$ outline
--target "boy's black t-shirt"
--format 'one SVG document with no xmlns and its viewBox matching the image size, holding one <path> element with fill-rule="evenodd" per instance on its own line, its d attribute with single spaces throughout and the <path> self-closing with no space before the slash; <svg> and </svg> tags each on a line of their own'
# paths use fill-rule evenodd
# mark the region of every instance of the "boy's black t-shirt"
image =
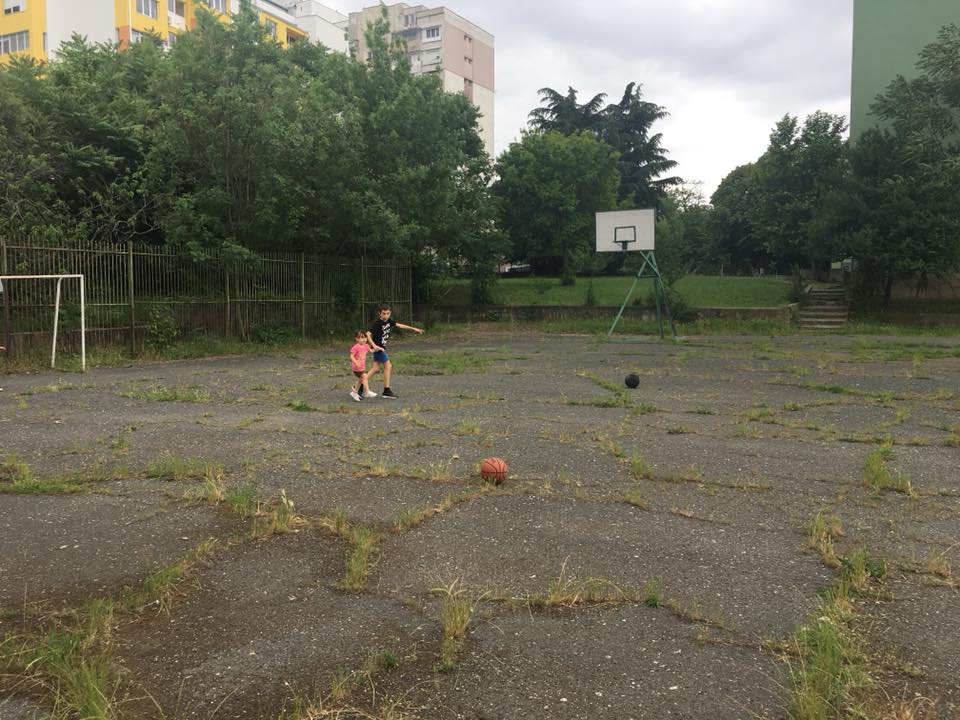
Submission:
<svg viewBox="0 0 960 720">
<path fill-rule="evenodd" d="M 392 318 L 385 321 L 378 318 L 370 327 L 369 330 L 375 344 L 380 347 L 386 347 L 392 328 L 396 325 L 396 321 Z"/>
</svg>

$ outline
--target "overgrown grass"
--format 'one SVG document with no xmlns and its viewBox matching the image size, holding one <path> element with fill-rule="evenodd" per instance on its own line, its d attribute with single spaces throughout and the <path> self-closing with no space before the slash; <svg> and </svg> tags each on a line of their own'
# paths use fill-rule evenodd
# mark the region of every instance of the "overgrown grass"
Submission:
<svg viewBox="0 0 960 720">
<path fill-rule="evenodd" d="M 30 467 L 14 456 L 8 456 L 0 460 L 0 493 L 31 495 L 54 495 L 87 493 L 97 483 L 123 479 L 130 476 L 130 471 L 122 467 L 95 467 L 59 476 L 37 477 Z"/>
<path fill-rule="evenodd" d="M 854 717 L 855 693 L 871 686 L 872 680 L 868 671 L 869 664 L 861 634 L 854 626 L 855 617 L 851 588 L 845 581 L 824 595 L 817 610 L 807 623 L 794 633 L 792 643 L 796 658 L 791 667 L 791 720 L 831 720 L 838 718 Z"/>
<path fill-rule="evenodd" d="M 867 455 L 862 471 L 862 479 L 863 483 L 879 491 L 890 490 L 912 496 L 914 491 L 909 477 L 895 470 L 889 469 L 888 462 L 894 458 L 891 443 L 887 442 L 882 444 Z"/>
<path fill-rule="evenodd" d="M 150 463 L 146 471 L 147 477 L 178 482 L 188 480 L 203 480 L 209 475 L 222 474 L 223 470 L 221 465 L 200 459 L 194 458 L 182 458 L 169 455 Z"/>
<path fill-rule="evenodd" d="M 791 283 L 789 278 L 776 276 L 752 277 L 687 275 L 676 283 L 676 289 L 689 305 L 695 307 L 771 307 L 784 305 L 789 302 Z M 501 278 L 492 287 L 493 304 L 508 305 L 585 305 L 588 286 L 587 279 L 581 279 L 573 286 L 562 286 L 557 278 Z M 596 305 L 620 306 L 634 280 L 633 275 L 596 277 L 591 280 Z M 448 293 L 442 300 L 443 304 L 470 305 L 469 281 L 453 280 Z M 652 292 L 651 280 L 644 279 L 639 282 L 633 296 L 645 300 Z"/>
<path fill-rule="evenodd" d="M 88 720 L 113 720 L 116 716 L 115 698 L 119 685 L 118 675 L 99 641 L 111 622 L 115 606 L 111 601 L 99 599 L 90 602 L 82 609 L 57 618 L 43 632 L 27 633 L 20 636 L 9 634 L 0 641 L 0 675 L 15 686 L 20 684 L 26 687 L 38 686 L 49 691 L 56 711 L 51 717 L 76 717 Z"/>
<path fill-rule="evenodd" d="M 456 588 L 459 581 L 455 581 L 448 586 L 431 591 L 442 594 L 440 616 L 442 632 L 440 651 L 440 658 L 436 666 L 437 671 L 447 672 L 456 668 L 456 658 L 464 643 L 467 629 L 475 608 L 473 600 L 465 590 Z"/>
</svg>

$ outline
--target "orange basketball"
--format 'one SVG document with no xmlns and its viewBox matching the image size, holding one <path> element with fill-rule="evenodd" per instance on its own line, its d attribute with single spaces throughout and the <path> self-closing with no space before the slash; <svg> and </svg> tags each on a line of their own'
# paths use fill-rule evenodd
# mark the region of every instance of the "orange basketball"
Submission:
<svg viewBox="0 0 960 720">
<path fill-rule="evenodd" d="M 484 481 L 491 481 L 498 485 L 504 482 L 507 477 L 508 471 L 508 467 L 506 463 L 503 459 L 495 457 L 483 459 L 480 466 L 480 472 Z"/>
</svg>

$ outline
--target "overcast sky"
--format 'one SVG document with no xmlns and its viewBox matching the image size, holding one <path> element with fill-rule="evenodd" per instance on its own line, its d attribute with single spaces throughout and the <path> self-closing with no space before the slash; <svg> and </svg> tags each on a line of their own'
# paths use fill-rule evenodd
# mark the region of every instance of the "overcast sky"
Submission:
<svg viewBox="0 0 960 720">
<path fill-rule="evenodd" d="M 642 83 L 645 99 L 663 106 L 671 115 L 654 126 L 671 158 L 679 163 L 676 173 L 689 182 L 700 181 L 708 198 L 722 178 L 737 166 L 755 160 L 765 149 L 773 124 L 787 112 L 802 118 L 817 109 L 849 116 L 853 0 L 559 0 L 446 0 L 421 3 L 431 7 L 442 4 L 495 36 L 496 88 L 495 130 L 497 155 L 517 139 L 531 109 L 539 105 L 537 90 L 547 86 L 563 93 L 572 85 L 583 103 L 597 93 L 607 93 L 609 102 L 619 100 L 628 81 Z M 324 0 L 330 6 L 347 13 L 374 4 L 368 0 Z"/>
</svg>

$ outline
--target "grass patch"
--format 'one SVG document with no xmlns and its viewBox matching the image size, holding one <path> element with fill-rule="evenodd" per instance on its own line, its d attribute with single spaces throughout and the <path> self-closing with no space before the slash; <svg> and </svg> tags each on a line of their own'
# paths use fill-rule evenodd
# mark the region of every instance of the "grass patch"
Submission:
<svg viewBox="0 0 960 720">
<path fill-rule="evenodd" d="M 887 442 L 882 444 L 867 455 L 861 474 L 863 483 L 879 491 L 889 490 L 913 496 L 914 492 L 910 479 L 905 475 L 888 467 L 888 463 L 893 457 L 891 443 Z"/>
<path fill-rule="evenodd" d="M 855 717 L 856 693 L 872 686 L 872 680 L 868 672 L 868 660 L 862 639 L 854 624 L 855 615 L 851 588 L 844 581 L 823 597 L 817 610 L 806 624 L 793 633 L 792 645 L 797 659 L 791 663 L 790 675 L 792 683 L 790 716 L 792 720 L 831 720 L 835 718 Z"/>
<path fill-rule="evenodd" d="M 379 545 L 383 538 L 381 534 L 369 528 L 350 525 L 344 512 L 338 509 L 319 519 L 319 525 L 349 542 L 351 549 L 345 563 L 344 575 L 334 586 L 339 589 L 349 592 L 359 592 L 364 589 L 367 576 L 378 555 Z"/>
<path fill-rule="evenodd" d="M 455 581 L 448 586 L 431 590 L 442 594 L 440 617 L 442 632 L 440 651 L 440 657 L 435 669 L 440 672 L 448 672 L 456 668 L 456 658 L 464 643 L 467 629 L 475 608 L 475 604 L 465 590 L 455 588 L 459 581 Z"/>
<path fill-rule="evenodd" d="M 561 568 L 559 576 L 551 581 L 547 594 L 540 603 L 542 607 L 549 608 L 587 606 L 630 600 L 631 596 L 611 581 L 602 578 L 590 577 L 583 579 L 566 575 L 566 560 Z"/>
<path fill-rule="evenodd" d="M 655 474 L 652 468 L 642 456 L 632 456 L 630 462 L 631 474 L 635 480 L 654 480 Z"/>
<path fill-rule="evenodd" d="M 62 476 L 44 477 L 36 477 L 29 467 L 14 456 L 8 456 L 0 461 L 0 493 L 30 495 L 52 495 L 79 494 L 89 492 L 93 484 L 123 479 L 130 474 L 125 468 L 93 468 Z"/>
<path fill-rule="evenodd" d="M 245 484 L 225 491 L 225 500 L 231 507 L 233 511 L 243 517 L 252 517 L 257 513 L 258 507 L 258 499 L 255 486 L 251 483 L 245 483 Z"/>
<path fill-rule="evenodd" d="M 315 412 L 318 410 L 304 401 L 298 399 L 292 401 L 288 403 L 287 407 L 297 412 Z"/>
<path fill-rule="evenodd" d="M 258 502 L 258 508 L 253 517 L 251 528 L 251 537 L 255 539 L 261 539 L 277 534 L 284 534 L 288 532 L 291 524 L 295 517 L 295 507 L 293 502 L 286 497 L 285 490 L 281 490 L 279 498 L 274 502 L 270 503 L 266 510 L 261 509 Z"/>
<path fill-rule="evenodd" d="M 118 674 L 110 662 L 101 642 L 112 620 L 114 606 L 111 601 L 99 599 L 90 602 L 83 608 L 53 621 L 43 634 L 9 635 L 0 640 L 0 675 L 13 687 L 45 689 L 50 693 L 55 709 L 51 717 L 75 717 L 93 720 L 111 720 L 116 717 L 115 698 L 119 685 Z"/>
<path fill-rule="evenodd" d="M 184 493 L 184 499 L 191 501 L 201 501 L 213 504 L 218 504 L 226 499 L 226 491 L 223 470 L 214 466 L 209 466 L 205 472 L 202 483 L 198 486 L 189 490 Z"/>
<path fill-rule="evenodd" d="M 459 350 L 429 351 L 406 351 L 391 352 L 391 357 L 395 365 L 399 367 L 402 373 L 417 376 L 440 375 L 449 375 L 469 373 L 482 373 L 486 371 L 491 363 L 491 359 L 475 352 Z"/>
<path fill-rule="evenodd" d="M 695 307 L 766 307 L 786 305 L 789 301 L 791 282 L 789 278 L 776 276 L 754 277 L 686 275 L 676 283 L 676 289 L 689 305 Z M 584 305 L 587 282 L 581 281 L 572 286 L 561 285 L 558 278 L 501 278 L 492 287 L 493 303 L 503 305 L 561 305 L 580 306 Z M 597 305 L 620 306 L 634 280 L 633 276 L 603 276 L 592 278 L 593 295 Z M 469 281 L 454 280 L 444 303 L 469 305 Z M 651 280 L 641 279 L 633 297 L 646 298 L 652 293 Z"/>
<path fill-rule="evenodd" d="M 394 532 L 400 533 L 408 531 L 418 526 L 435 515 L 442 513 L 459 504 L 482 496 L 492 491 L 492 487 L 488 485 L 476 490 L 468 490 L 456 493 L 448 493 L 439 503 L 432 505 L 421 505 L 401 509 L 391 524 Z"/>
</svg>

